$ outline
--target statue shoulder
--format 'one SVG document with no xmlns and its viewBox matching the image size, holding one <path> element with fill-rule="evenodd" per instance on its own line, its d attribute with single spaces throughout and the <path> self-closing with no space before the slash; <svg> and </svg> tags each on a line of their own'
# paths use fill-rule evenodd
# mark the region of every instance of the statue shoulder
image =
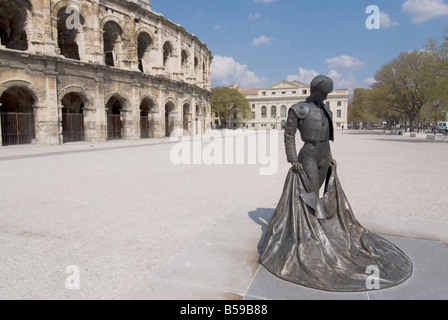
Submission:
<svg viewBox="0 0 448 320">
<path fill-rule="evenodd" d="M 311 106 L 306 102 L 300 102 L 300 103 L 293 105 L 291 108 L 299 119 L 303 120 L 307 118 L 311 111 Z"/>
</svg>

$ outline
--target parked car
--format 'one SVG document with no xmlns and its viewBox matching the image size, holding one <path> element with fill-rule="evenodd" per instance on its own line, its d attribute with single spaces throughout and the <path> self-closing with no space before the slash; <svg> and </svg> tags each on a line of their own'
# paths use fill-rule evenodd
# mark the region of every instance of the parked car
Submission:
<svg viewBox="0 0 448 320">
<path fill-rule="evenodd" d="M 448 122 L 439 122 L 438 125 L 438 132 L 443 132 L 447 133 L 448 132 L 448 128 L 447 126 Z"/>
</svg>

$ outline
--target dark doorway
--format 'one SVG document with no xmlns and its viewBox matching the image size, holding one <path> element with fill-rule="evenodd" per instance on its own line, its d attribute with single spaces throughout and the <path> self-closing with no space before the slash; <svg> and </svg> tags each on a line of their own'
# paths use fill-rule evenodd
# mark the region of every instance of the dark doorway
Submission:
<svg viewBox="0 0 448 320">
<path fill-rule="evenodd" d="M 62 102 L 61 100 L 63 106 L 62 111 L 62 123 L 63 141 L 64 143 L 73 142 L 84 141 L 84 117 L 83 113 L 84 103 L 82 99 L 78 94 L 74 93 L 69 93 L 63 97 Z"/>
<path fill-rule="evenodd" d="M 183 127 L 184 131 L 189 132 L 189 124 L 191 120 L 191 117 L 190 108 L 189 104 L 185 104 L 183 107 Z"/>
<path fill-rule="evenodd" d="M 141 115 L 140 116 L 141 139 L 146 139 L 155 137 L 154 136 L 154 128 L 152 118 L 150 115 L 151 110 L 154 108 L 154 102 L 149 98 L 144 98 L 140 106 Z"/>
<path fill-rule="evenodd" d="M 0 97 L 1 109 L 2 135 L 2 145 L 5 146 L 12 145 L 31 144 L 35 136 L 35 120 L 33 107 L 35 100 L 31 94 L 25 89 L 18 87 L 14 87 L 5 91 Z"/>
<path fill-rule="evenodd" d="M 122 103 L 116 98 L 112 97 L 107 104 L 108 114 L 107 116 L 108 120 L 108 140 L 119 140 L 123 139 L 123 124 L 121 118 L 121 111 L 123 107 Z"/>
<path fill-rule="evenodd" d="M 166 133 L 166 137 L 170 137 L 173 132 L 175 128 L 175 119 L 172 115 L 172 113 L 175 109 L 175 105 L 171 102 L 168 102 L 165 107 L 165 123 Z"/>
</svg>

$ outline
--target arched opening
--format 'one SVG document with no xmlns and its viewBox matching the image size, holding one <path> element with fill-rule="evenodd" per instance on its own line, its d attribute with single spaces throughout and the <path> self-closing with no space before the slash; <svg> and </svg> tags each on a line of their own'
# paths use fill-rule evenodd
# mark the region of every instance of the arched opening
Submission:
<svg viewBox="0 0 448 320">
<path fill-rule="evenodd" d="M 281 123 L 281 128 L 283 131 L 286 127 L 286 120 L 282 120 Z"/>
<path fill-rule="evenodd" d="M 19 1 L 4 1 L 0 2 L 0 35 L 1 45 L 2 45 L 9 49 L 21 50 L 24 51 L 28 49 L 28 41 L 25 28 L 27 21 L 27 13 L 31 11 L 31 5 L 29 1 L 25 0 Z"/>
<path fill-rule="evenodd" d="M 122 34 L 122 30 L 120 26 L 116 22 L 112 21 L 108 21 L 103 28 L 103 40 L 105 63 L 108 66 L 115 67 L 113 66 L 119 67 L 119 57 L 121 53 L 122 49 L 121 44 Z"/>
<path fill-rule="evenodd" d="M 57 16 L 58 20 L 57 21 L 58 43 L 61 55 L 67 58 L 76 60 L 80 60 L 79 48 L 78 44 L 79 38 L 81 31 L 81 27 L 84 23 L 84 19 L 78 12 L 74 12 L 72 8 L 64 7 L 59 10 Z M 75 20 L 72 15 L 75 14 L 77 18 Z M 75 21 L 79 19 L 79 21 Z"/>
<path fill-rule="evenodd" d="M 188 68 L 188 54 L 186 50 L 182 50 L 181 55 L 181 67 L 184 69 Z"/>
<path fill-rule="evenodd" d="M 166 103 L 165 108 L 165 121 L 166 137 L 170 137 L 175 128 L 175 119 L 173 115 L 174 109 L 175 111 L 175 106 L 173 102 L 170 101 Z"/>
<path fill-rule="evenodd" d="M 152 99 L 145 97 L 141 103 L 140 108 L 140 125 L 141 139 L 146 139 L 155 137 L 154 136 L 154 125 L 153 120 L 150 116 L 150 113 L 152 109 L 153 109 L 155 105 Z"/>
<path fill-rule="evenodd" d="M 272 106 L 271 109 L 271 117 L 272 119 L 276 119 L 277 117 L 277 108 L 276 106 Z"/>
<path fill-rule="evenodd" d="M 145 32 L 141 32 L 138 36 L 138 46 L 137 50 L 138 58 L 138 66 L 140 71 L 143 72 L 147 72 L 146 63 L 147 62 L 149 61 L 149 57 L 152 41 L 151 37 Z"/>
<path fill-rule="evenodd" d="M 197 56 L 195 56 L 194 59 L 194 65 L 195 69 L 198 68 L 199 64 L 199 60 Z"/>
<path fill-rule="evenodd" d="M 0 97 L 1 110 L 2 144 L 4 146 L 12 145 L 31 144 L 35 138 L 35 122 L 34 109 L 33 107 L 36 101 L 32 94 L 26 89 L 19 87 L 13 87 L 6 90 Z"/>
<path fill-rule="evenodd" d="M 267 118 L 267 107 L 263 106 L 261 109 L 261 117 L 263 118 Z"/>
<path fill-rule="evenodd" d="M 203 76 L 203 82 L 206 82 L 207 80 L 207 74 L 206 65 L 204 61 L 202 66 Z"/>
<path fill-rule="evenodd" d="M 287 116 L 287 108 L 286 106 L 282 106 L 281 109 L 281 116 L 282 118 L 286 118 Z"/>
<path fill-rule="evenodd" d="M 117 97 L 111 97 L 106 105 L 107 111 L 108 129 L 107 127 L 108 135 L 108 140 L 119 140 L 123 139 L 123 124 L 121 118 L 121 111 L 124 105 Z"/>
<path fill-rule="evenodd" d="M 168 61 L 171 56 L 172 56 L 173 50 L 171 45 L 168 41 L 164 43 L 163 48 L 163 63 L 164 67 L 167 67 Z"/>
<path fill-rule="evenodd" d="M 189 125 L 191 121 L 191 117 L 190 106 L 188 103 L 185 103 L 183 107 L 183 130 L 187 132 L 189 132 Z"/>
<path fill-rule="evenodd" d="M 76 93 L 68 93 L 62 98 L 61 103 L 63 107 L 62 110 L 62 125 L 63 141 L 64 143 L 81 141 L 85 141 L 84 132 L 84 114 L 83 116 L 84 100 L 80 95 Z"/>
</svg>

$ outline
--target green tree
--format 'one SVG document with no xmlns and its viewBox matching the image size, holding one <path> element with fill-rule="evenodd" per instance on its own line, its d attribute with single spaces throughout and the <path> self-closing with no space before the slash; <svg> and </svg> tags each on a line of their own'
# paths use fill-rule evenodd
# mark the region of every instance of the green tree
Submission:
<svg viewBox="0 0 448 320">
<path fill-rule="evenodd" d="M 403 113 L 410 122 L 412 132 L 414 129 L 414 123 L 424 104 L 428 102 L 434 95 L 434 88 L 437 83 L 437 64 L 433 54 L 427 50 L 419 51 L 404 52 L 400 53 L 398 57 L 387 64 L 381 67 L 375 76 L 375 83 L 372 88 L 386 97 L 387 107 L 399 113 Z"/>
<path fill-rule="evenodd" d="M 397 108 L 389 107 L 394 103 L 393 98 L 393 93 L 387 91 L 382 88 L 376 88 L 374 91 L 372 88 L 370 96 L 371 111 L 376 117 L 382 121 L 386 122 L 390 131 L 393 125 L 401 123 L 402 117 L 403 119 L 403 114 L 398 111 L 397 112 Z"/>
<path fill-rule="evenodd" d="M 378 117 L 376 115 L 373 111 L 372 97 L 373 93 L 371 89 L 357 88 L 354 92 L 352 100 L 349 105 L 349 122 L 354 123 L 363 123 L 363 129 L 366 129 L 368 123 L 374 123 L 378 121 Z"/>
<path fill-rule="evenodd" d="M 219 117 L 223 126 L 228 128 L 232 128 L 235 121 L 242 123 L 248 120 L 253 119 L 253 115 L 250 104 L 244 96 L 237 90 L 232 88 L 226 87 L 217 87 L 212 89 L 211 106 L 212 112 L 216 113 Z"/>
</svg>

